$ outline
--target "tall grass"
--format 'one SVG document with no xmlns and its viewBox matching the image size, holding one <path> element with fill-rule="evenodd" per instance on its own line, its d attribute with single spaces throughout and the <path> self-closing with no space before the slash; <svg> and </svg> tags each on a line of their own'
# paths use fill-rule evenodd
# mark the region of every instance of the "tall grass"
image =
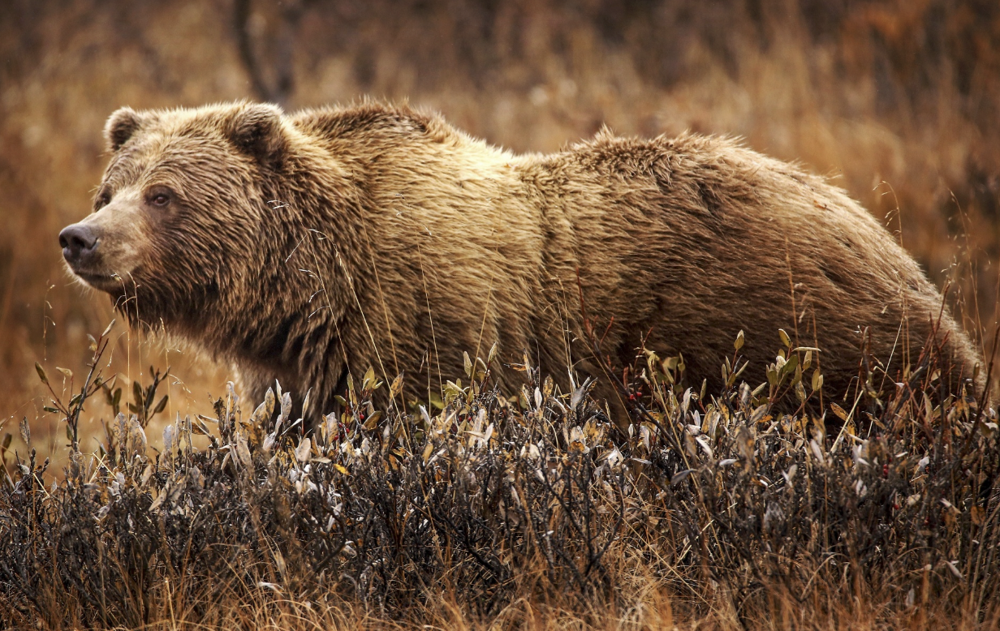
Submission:
<svg viewBox="0 0 1000 631">
<path fill-rule="evenodd" d="M 831 176 L 888 225 L 940 286 L 949 282 L 957 313 L 988 350 L 997 316 L 1000 75 L 999 11 L 991 2 L 790 0 L 779 5 L 737 0 L 590 3 L 376 2 L 302 3 L 298 16 L 262 2 L 63 2 L 13 0 L 0 4 L 0 474 L 0 620 L 14 626 L 281 626 L 573 627 L 720 627 L 997 626 L 1000 610 L 990 583 L 997 574 L 996 417 L 980 402 L 931 380 L 933 369 L 880 400 L 863 389 L 853 408 L 819 407 L 793 366 L 776 392 L 734 382 L 724 393 L 688 392 L 675 360 L 645 354 L 620 383 L 634 403 L 629 433 L 623 435 L 581 386 L 564 394 L 527 366 L 522 396 L 496 392 L 486 371 L 447 392 L 448 405 L 425 414 L 367 406 L 375 381 L 358 379 L 348 414 L 308 439 L 281 414 L 283 392 L 272 417 L 226 388 L 226 370 L 165 337 L 147 341 L 116 327 L 101 336 L 96 357 L 86 338 L 113 318 L 107 301 L 68 282 L 55 244 L 59 228 L 85 215 L 105 158 L 100 132 L 107 115 L 121 105 L 162 108 L 261 95 L 251 76 L 290 109 L 375 95 L 435 108 L 464 130 L 519 151 L 553 151 L 608 124 L 621 134 L 738 133 L 757 149 Z M 779 411 L 771 395 L 798 403 L 796 379 L 808 404 L 792 417 Z M 74 401 L 90 371 L 104 383 Z M 240 53 L 241 41 L 251 48 L 254 69 Z"/>
<path fill-rule="evenodd" d="M 39 359 L 51 368 L 83 362 L 86 331 L 100 330 L 111 317 L 108 303 L 68 283 L 55 239 L 60 228 L 86 214 L 105 159 L 100 131 L 108 114 L 119 106 L 169 107 L 248 97 L 259 98 L 239 49 L 243 31 L 263 82 L 272 87 L 287 62 L 293 82 L 280 96 L 288 108 L 349 101 L 365 93 L 436 108 L 469 132 L 519 151 L 549 151 L 593 133 L 605 122 L 622 134 L 670 134 L 685 130 L 743 135 L 752 147 L 832 176 L 893 229 L 939 285 L 951 280 L 968 328 L 977 333 L 994 320 L 997 275 L 992 266 L 1000 253 L 997 219 L 1000 161 L 996 109 L 1000 103 L 997 10 L 992 2 L 791 0 L 777 5 L 739 0 L 585 3 L 399 2 L 306 2 L 295 19 L 269 3 L 251 2 L 237 28 L 236 3 L 175 0 L 159 3 L 12 0 L 0 6 L 0 184 L 0 375 L 7 394 L 0 398 L 0 417 L 35 420 L 44 399 L 31 367 Z M 112 369 L 126 380 L 139 379 L 150 358 L 175 368 L 168 388 L 179 409 L 209 410 L 209 393 L 221 394 L 226 378 L 188 348 L 156 342 L 151 345 L 123 334 L 113 345 Z"/>
<path fill-rule="evenodd" d="M 474 628 L 500 626 L 789 628 L 995 627 L 1000 618 L 995 578 L 1000 570 L 1000 444 L 995 413 L 962 389 L 954 390 L 932 359 L 884 400 L 865 388 L 850 412 L 833 405 L 829 418 L 779 412 L 789 407 L 775 391 L 808 404 L 814 383 L 802 386 L 804 353 L 783 348 L 770 381 L 756 389 L 734 378 L 724 392 L 701 394 L 684 386 L 684 360 L 645 352 L 619 384 L 632 406 L 624 434 L 589 393 L 589 381 L 564 393 L 525 362 L 522 391 L 508 398 L 493 385 L 489 360 L 477 359 L 448 387 L 441 411 L 374 409 L 373 393 L 401 387 L 378 382 L 372 371 L 349 386 L 342 412 L 328 414 L 311 434 L 291 418 L 292 393 L 269 391 L 263 403 L 243 402 L 233 389 L 216 402 L 214 417 L 179 417 L 164 430 L 162 451 L 148 447 L 148 412 L 117 416 L 93 456 L 72 448 L 65 477 L 59 479 L 30 451 L 0 483 L 0 620 L 11 626 L 196 628 L 421 625 Z M 101 388 L 97 371 L 74 399 L 54 402 L 53 412 L 71 427 L 75 409 Z M 208 436 L 208 448 L 193 447 L 195 435 Z M 101 366 L 102 336 L 90 366 Z M 741 366 L 738 340 L 730 366 Z M 140 396 L 155 401 L 155 383 Z"/>
</svg>

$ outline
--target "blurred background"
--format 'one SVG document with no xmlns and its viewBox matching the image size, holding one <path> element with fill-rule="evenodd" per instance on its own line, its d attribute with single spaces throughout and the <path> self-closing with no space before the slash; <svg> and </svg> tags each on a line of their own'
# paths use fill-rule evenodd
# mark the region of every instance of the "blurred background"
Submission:
<svg viewBox="0 0 1000 631">
<path fill-rule="evenodd" d="M 62 266 L 58 230 L 88 213 L 106 158 L 101 130 L 108 115 L 117 107 L 150 108 L 186 106 L 243 98 L 277 102 L 288 110 L 329 103 L 346 103 L 367 95 L 433 108 L 464 130 L 515 151 L 554 151 L 607 125 L 620 134 L 648 136 L 692 131 L 741 136 L 750 147 L 831 177 L 895 232 L 939 287 L 946 284 L 968 329 L 990 344 L 995 326 L 1000 236 L 1000 4 L 993 0 L 507 0 L 370 0 L 265 2 L 256 0 L 3 0 L 0 4 L 0 384 L 0 434 L 15 434 L 12 448 L 24 449 L 16 427 L 27 417 L 33 445 L 43 456 L 66 443 L 57 418 L 40 410 L 48 396 L 32 365 L 43 364 L 56 391 L 72 386 L 54 367 L 73 370 L 78 389 L 89 357 L 87 334 L 97 337 L 114 317 L 107 299 L 74 284 Z M 213 398 L 224 394 L 228 369 L 171 340 L 139 338 L 118 324 L 105 364 L 129 393 L 131 379 L 149 383 L 149 366 L 173 366 L 166 416 L 210 409 Z M 84 430 L 97 431 L 111 412 L 96 399 L 85 414 Z"/>
</svg>

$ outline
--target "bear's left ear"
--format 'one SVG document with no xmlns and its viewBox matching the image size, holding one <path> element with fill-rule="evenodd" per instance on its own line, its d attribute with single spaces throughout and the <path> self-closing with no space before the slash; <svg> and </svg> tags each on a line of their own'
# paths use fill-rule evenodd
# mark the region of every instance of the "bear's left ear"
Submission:
<svg viewBox="0 0 1000 631">
<path fill-rule="evenodd" d="M 104 134 L 110 151 L 116 152 L 139 130 L 143 123 L 143 119 L 141 115 L 128 107 L 122 107 L 113 113 L 109 118 L 105 127 Z"/>
<path fill-rule="evenodd" d="M 230 139 L 237 148 L 258 160 L 261 164 L 274 169 L 280 169 L 286 156 L 288 141 L 282 125 L 283 112 L 278 106 L 267 104 L 252 104 L 246 106 L 236 113 L 230 123 L 227 131 Z"/>
</svg>

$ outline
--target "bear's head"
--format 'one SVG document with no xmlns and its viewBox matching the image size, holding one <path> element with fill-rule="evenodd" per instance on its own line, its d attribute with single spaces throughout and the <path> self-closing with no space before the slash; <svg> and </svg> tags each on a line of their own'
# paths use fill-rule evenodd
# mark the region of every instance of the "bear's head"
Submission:
<svg viewBox="0 0 1000 631">
<path fill-rule="evenodd" d="M 153 326 L 174 323 L 184 325 L 206 320 L 206 310 L 233 308 L 232 298 L 252 291 L 253 276 L 259 276 L 260 250 L 276 192 L 272 186 L 285 166 L 289 148 L 289 130 L 280 109 L 272 105 L 240 103 L 185 110 L 137 112 L 125 107 L 113 113 L 104 133 L 112 156 L 94 200 L 93 212 L 83 220 L 64 228 L 58 236 L 63 255 L 73 273 L 92 287 L 110 294 L 116 306 L 132 323 Z"/>
</svg>

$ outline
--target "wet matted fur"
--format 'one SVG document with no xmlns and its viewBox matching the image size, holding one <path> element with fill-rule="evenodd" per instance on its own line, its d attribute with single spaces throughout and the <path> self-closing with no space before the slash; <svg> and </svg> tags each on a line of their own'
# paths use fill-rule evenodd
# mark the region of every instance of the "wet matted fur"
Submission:
<svg viewBox="0 0 1000 631">
<path fill-rule="evenodd" d="M 694 135 L 646 140 L 614 137 L 609 131 L 553 155 L 515 155 L 459 132 L 438 116 L 376 103 L 284 114 L 277 106 L 241 102 L 199 108 L 137 112 L 125 107 L 112 115 L 105 130 L 112 155 L 91 215 L 80 223 L 99 237 L 86 261 L 70 261 L 77 275 L 109 294 L 133 324 L 145 323 L 192 340 L 236 366 L 251 397 L 258 400 L 275 379 L 302 394 L 311 387 L 316 411 L 327 411 L 348 370 L 357 376 L 370 366 L 389 379 L 404 370 L 408 397 L 423 399 L 440 381 L 462 375 L 463 351 L 484 356 L 495 341 L 500 351 L 494 374 L 504 383 L 519 384 L 511 365 L 526 355 L 547 374 L 566 376 L 568 365 L 600 378 L 599 396 L 616 396 L 596 364 L 582 324 L 586 313 L 608 358 L 628 365 L 642 345 L 666 355 L 683 352 L 692 384 L 721 385 L 720 367 L 740 330 L 745 331 L 746 381 L 760 384 L 779 347 L 778 328 L 797 334 L 801 345 L 818 346 L 828 394 L 842 395 L 856 376 L 863 330 L 870 331 L 870 349 L 893 377 L 935 335 L 947 358 L 968 378 L 980 356 L 943 304 L 942 296 L 890 234 L 842 190 L 789 164 L 763 156 L 730 139 Z"/>
</svg>

